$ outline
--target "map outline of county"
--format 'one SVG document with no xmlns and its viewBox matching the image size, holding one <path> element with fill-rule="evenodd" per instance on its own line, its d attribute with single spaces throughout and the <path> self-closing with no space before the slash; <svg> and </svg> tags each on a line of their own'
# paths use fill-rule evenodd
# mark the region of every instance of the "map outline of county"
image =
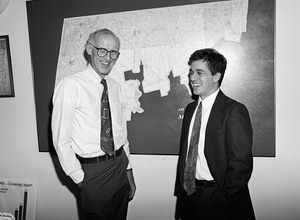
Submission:
<svg viewBox="0 0 300 220">
<path fill-rule="evenodd" d="M 84 47 L 89 34 L 93 31 L 100 28 L 109 28 L 121 39 L 121 54 L 115 66 L 109 75 L 121 84 L 126 102 L 127 120 L 131 120 L 131 113 L 144 113 L 139 101 L 142 95 L 137 81 L 130 82 L 126 82 L 124 73 L 130 71 L 134 74 L 141 74 L 141 64 L 143 67 L 143 80 L 141 83 L 143 87 L 144 93 L 148 93 L 160 91 L 161 97 L 168 96 L 171 86 L 169 76 L 172 73 L 174 77 L 179 77 L 181 84 L 185 86 L 189 93 L 191 94 L 188 83 L 188 67 L 187 63 L 189 56 L 194 50 L 206 47 L 213 47 L 223 40 L 239 42 L 242 33 L 246 31 L 248 4 L 248 0 L 234 0 L 229 1 L 206 3 L 150 9 L 86 16 L 65 19 L 62 33 L 60 49 L 56 75 L 56 84 L 65 77 L 81 70 L 85 68 L 87 61 L 84 56 Z"/>
</svg>

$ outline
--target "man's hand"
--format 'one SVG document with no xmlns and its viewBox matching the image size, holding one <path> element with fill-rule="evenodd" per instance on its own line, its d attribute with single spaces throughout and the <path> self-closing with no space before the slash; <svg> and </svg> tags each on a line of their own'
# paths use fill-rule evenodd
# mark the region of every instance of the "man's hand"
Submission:
<svg viewBox="0 0 300 220">
<path fill-rule="evenodd" d="M 130 188 L 129 201 L 133 199 L 134 195 L 135 195 L 136 187 L 133 175 L 133 173 L 132 169 L 130 169 L 126 171 L 127 173 L 128 178 L 130 186 Z"/>
</svg>

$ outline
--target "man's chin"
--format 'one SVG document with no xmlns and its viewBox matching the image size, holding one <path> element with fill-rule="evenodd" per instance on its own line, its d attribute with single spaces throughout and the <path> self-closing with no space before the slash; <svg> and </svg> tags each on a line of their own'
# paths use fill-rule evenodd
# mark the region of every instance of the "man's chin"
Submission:
<svg viewBox="0 0 300 220">
<path fill-rule="evenodd" d="M 106 69 L 102 68 L 101 70 L 100 68 L 100 72 L 99 70 L 100 74 L 104 76 L 109 74 L 111 70 L 112 69 Z"/>
<path fill-rule="evenodd" d="M 193 89 L 193 94 L 199 96 L 201 95 L 201 91 L 198 89 Z"/>
</svg>

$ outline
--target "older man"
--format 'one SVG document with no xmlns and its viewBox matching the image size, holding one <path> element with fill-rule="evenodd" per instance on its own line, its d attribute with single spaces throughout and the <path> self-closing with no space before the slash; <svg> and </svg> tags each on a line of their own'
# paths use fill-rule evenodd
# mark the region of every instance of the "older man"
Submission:
<svg viewBox="0 0 300 220">
<path fill-rule="evenodd" d="M 129 200 L 133 198 L 136 188 L 133 176 L 130 160 L 129 144 L 127 138 L 127 128 L 121 89 L 119 83 L 108 76 L 119 56 L 120 42 L 118 37 L 111 31 L 107 29 L 102 29 L 94 32 L 90 35 L 85 47 L 86 52 L 89 56 L 89 63 L 86 68 L 82 71 L 65 78 L 58 84 L 54 92 L 53 101 L 54 106 L 53 110 L 52 121 L 53 142 L 62 167 L 65 172 L 79 187 L 81 191 L 83 209 L 86 219 L 93 220 L 126 220 L 128 205 Z"/>
</svg>

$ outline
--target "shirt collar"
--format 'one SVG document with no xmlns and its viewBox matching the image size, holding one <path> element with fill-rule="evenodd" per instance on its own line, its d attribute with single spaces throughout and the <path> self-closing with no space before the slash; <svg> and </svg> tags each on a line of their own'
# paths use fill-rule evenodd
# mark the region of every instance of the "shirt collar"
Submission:
<svg viewBox="0 0 300 220">
<path fill-rule="evenodd" d="M 206 109 L 212 106 L 215 101 L 217 95 L 220 90 L 219 87 L 215 92 L 203 100 L 199 97 L 199 99 L 198 103 L 200 103 L 202 100 L 202 108 L 205 109 Z"/>
</svg>

